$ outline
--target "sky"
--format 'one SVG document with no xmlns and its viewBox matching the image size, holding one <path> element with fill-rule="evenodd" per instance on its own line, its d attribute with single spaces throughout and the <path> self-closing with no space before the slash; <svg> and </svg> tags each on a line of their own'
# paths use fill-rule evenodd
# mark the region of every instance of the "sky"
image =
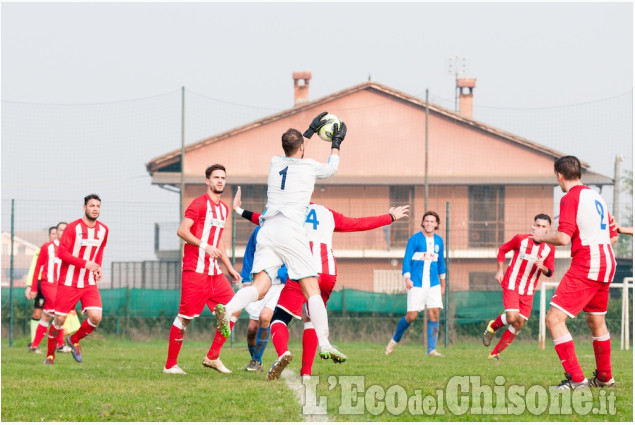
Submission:
<svg viewBox="0 0 635 425">
<path fill-rule="evenodd" d="M 8 198 L 76 200 L 93 190 L 121 202 L 175 202 L 175 194 L 152 186 L 144 164 L 154 157 L 180 147 L 180 87 L 187 88 L 186 110 L 199 110 L 200 116 L 189 117 L 188 144 L 223 129 L 289 108 L 293 105 L 292 72 L 312 71 L 309 97 L 313 99 L 371 80 L 422 98 L 428 88 L 432 102 L 452 108 L 455 92 L 455 74 L 449 71 L 450 58 L 464 58 L 468 65 L 463 76 L 477 78 L 474 100 L 475 118 L 509 130 L 560 151 L 575 154 L 591 164 L 592 170 L 612 177 L 615 155 L 624 155 L 626 167 L 632 169 L 633 3 L 433 3 L 429 2 L 279 3 L 39 3 L 1 2 L 2 191 L 4 228 Z M 530 117 L 536 118 L 539 110 L 557 119 L 561 113 L 567 125 L 556 129 L 554 140 L 533 132 Z M 603 109 L 598 120 L 624 115 L 625 107 L 631 112 L 602 143 L 584 137 L 595 131 L 606 134 L 601 121 L 588 130 L 584 126 L 595 120 L 597 108 Z M 208 115 L 223 117 L 221 126 L 208 124 Z M 85 158 L 97 159 L 112 166 L 99 168 Z M 582 128 L 581 135 L 566 126 Z"/>
</svg>

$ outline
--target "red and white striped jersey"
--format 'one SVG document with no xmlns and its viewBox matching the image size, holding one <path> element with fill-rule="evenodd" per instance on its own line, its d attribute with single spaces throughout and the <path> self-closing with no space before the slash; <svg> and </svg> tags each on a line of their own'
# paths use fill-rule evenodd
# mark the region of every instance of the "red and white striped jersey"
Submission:
<svg viewBox="0 0 635 425">
<path fill-rule="evenodd" d="M 210 246 L 218 248 L 224 228 L 229 209 L 221 200 L 215 204 L 209 196 L 205 194 L 193 200 L 185 212 L 185 217 L 193 220 L 194 222 L 190 230 L 193 235 L 202 241 L 204 241 Z M 223 273 L 216 258 L 212 258 L 206 254 L 205 250 L 192 244 L 186 243 L 184 248 L 183 265 L 183 271 L 193 271 L 204 274 L 211 275 L 218 275 Z"/>
<path fill-rule="evenodd" d="M 304 227 L 308 237 L 316 269 L 319 273 L 331 275 L 337 275 L 336 261 L 332 249 L 332 240 L 333 232 L 352 232 L 369 230 L 392 224 L 392 216 L 388 214 L 367 217 L 355 218 L 345 216 L 337 212 L 323 206 L 311 203 L 309 207 L 308 213 L 306 217 Z M 251 219 L 254 224 L 259 224 L 260 213 L 253 213 Z"/>
<path fill-rule="evenodd" d="M 542 272 L 535 264 L 539 259 L 543 259 L 543 265 L 553 272 L 555 260 L 555 248 L 543 242 L 539 244 L 534 241 L 531 234 L 517 234 L 509 241 L 503 244 L 499 249 L 497 259 L 501 263 L 505 261 L 505 254 L 510 251 L 513 251 L 513 256 L 510 262 L 503 279 L 502 286 L 510 290 L 517 290 L 520 295 L 532 295 L 535 289 Z"/>
<path fill-rule="evenodd" d="M 31 292 L 37 292 L 38 277 L 43 281 L 55 284 L 57 284 L 57 280 L 59 271 L 59 260 L 57 257 L 57 252 L 59 241 L 57 240 L 51 242 L 46 242 L 41 246 L 37 260 L 31 284 Z"/>
<path fill-rule="evenodd" d="M 618 234 L 610 230 L 610 214 L 606 203 L 598 193 L 583 185 L 573 186 L 562 198 L 560 204 L 560 214 L 558 231 L 568 234 L 571 238 L 571 250 L 572 262 L 569 271 L 572 275 L 604 283 L 612 282 L 616 267 L 615 257 L 610 239 Z"/>
<path fill-rule="evenodd" d="M 85 267 L 87 261 L 93 261 L 101 266 L 108 235 L 108 228 L 101 221 L 96 221 L 93 227 L 87 226 L 81 218 L 68 224 L 59 243 L 58 252 L 58 256 L 61 261 L 58 282 L 61 285 L 77 287 L 82 288 L 88 285 L 96 285 L 94 273 L 88 271 Z"/>
<path fill-rule="evenodd" d="M 310 243 L 313 259 L 319 273 L 331 275 L 337 275 L 336 261 L 332 249 L 332 242 L 333 232 L 349 232 L 370 230 L 382 226 L 392 224 L 392 217 L 388 214 L 377 216 L 357 218 L 348 217 L 323 206 L 311 203 L 304 226 Z"/>
</svg>

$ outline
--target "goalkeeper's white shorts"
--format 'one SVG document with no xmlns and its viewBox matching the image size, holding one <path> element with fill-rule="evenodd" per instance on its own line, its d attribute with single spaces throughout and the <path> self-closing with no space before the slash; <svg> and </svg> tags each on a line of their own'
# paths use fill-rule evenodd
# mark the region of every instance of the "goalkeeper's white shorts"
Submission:
<svg viewBox="0 0 635 425">
<path fill-rule="evenodd" d="M 441 293 L 441 285 L 435 285 L 437 286 L 423 288 L 421 287 L 414 287 L 407 291 L 407 311 L 420 311 L 431 308 L 443 308 L 443 305 Z"/>
</svg>

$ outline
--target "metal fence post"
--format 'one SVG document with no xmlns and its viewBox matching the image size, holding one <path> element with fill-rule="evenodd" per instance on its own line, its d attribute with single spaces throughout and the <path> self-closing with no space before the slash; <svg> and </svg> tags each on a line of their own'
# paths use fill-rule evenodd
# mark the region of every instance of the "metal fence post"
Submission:
<svg viewBox="0 0 635 425">
<path fill-rule="evenodd" d="M 14 325 L 14 313 L 13 296 L 14 274 L 14 198 L 11 201 L 11 234 L 10 257 L 10 279 L 9 302 L 9 309 L 10 313 L 9 324 L 9 347 L 13 347 Z"/>
<path fill-rule="evenodd" d="M 445 346 L 447 349 L 449 342 L 449 338 L 448 334 L 449 330 L 449 316 L 450 300 L 449 293 L 450 295 L 449 261 L 450 257 L 449 252 L 450 252 L 449 248 L 450 218 L 450 211 L 449 202 L 446 202 L 446 234 L 445 247 L 446 277 L 445 299 L 444 302 L 445 306 L 444 310 L 445 322 L 445 330 L 444 334 L 445 342 Z"/>
</svg>

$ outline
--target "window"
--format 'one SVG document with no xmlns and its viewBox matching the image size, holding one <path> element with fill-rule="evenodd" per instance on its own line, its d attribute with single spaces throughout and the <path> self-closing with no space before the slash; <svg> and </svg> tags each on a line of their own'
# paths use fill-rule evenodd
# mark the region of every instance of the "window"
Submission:
<svg viewBox="0 0 635 425">
<path fill-rule="evenodd" d="M 410 216 L 395 222 L 388 228 L 390 231 L 390 245 L 386 248 L 397 247 L 405 247 L 410 236 L 412 227 L 411 225 L 412 215 Z M 390 206 L 413 205 L 413 194 L 414 190 L 413 186 L 390 186 Z"/>
<path fill-rule="evenodd" d="M 266 197 L 267 185 L 241 185 L 241 190 L 242 208 L 246 210 L 262 213 L 264 211 L 266 203 Z M 246 245 L 255 227 L 252 223 L 236 215 L 236 244 L 242 246 Z"/>
<path fill-rule="evenodd" d="M 503 243 L 504 231 L 504 186 L 469 186 L 469 247 L 497 247 Z"/>
<path fill-rule="evenodd" d="M 483 291 L 500 290 L 500 285 L 495 279 L 495 272 L 469 272 L 469 290 L 479 291 Z"/>
</svg>

